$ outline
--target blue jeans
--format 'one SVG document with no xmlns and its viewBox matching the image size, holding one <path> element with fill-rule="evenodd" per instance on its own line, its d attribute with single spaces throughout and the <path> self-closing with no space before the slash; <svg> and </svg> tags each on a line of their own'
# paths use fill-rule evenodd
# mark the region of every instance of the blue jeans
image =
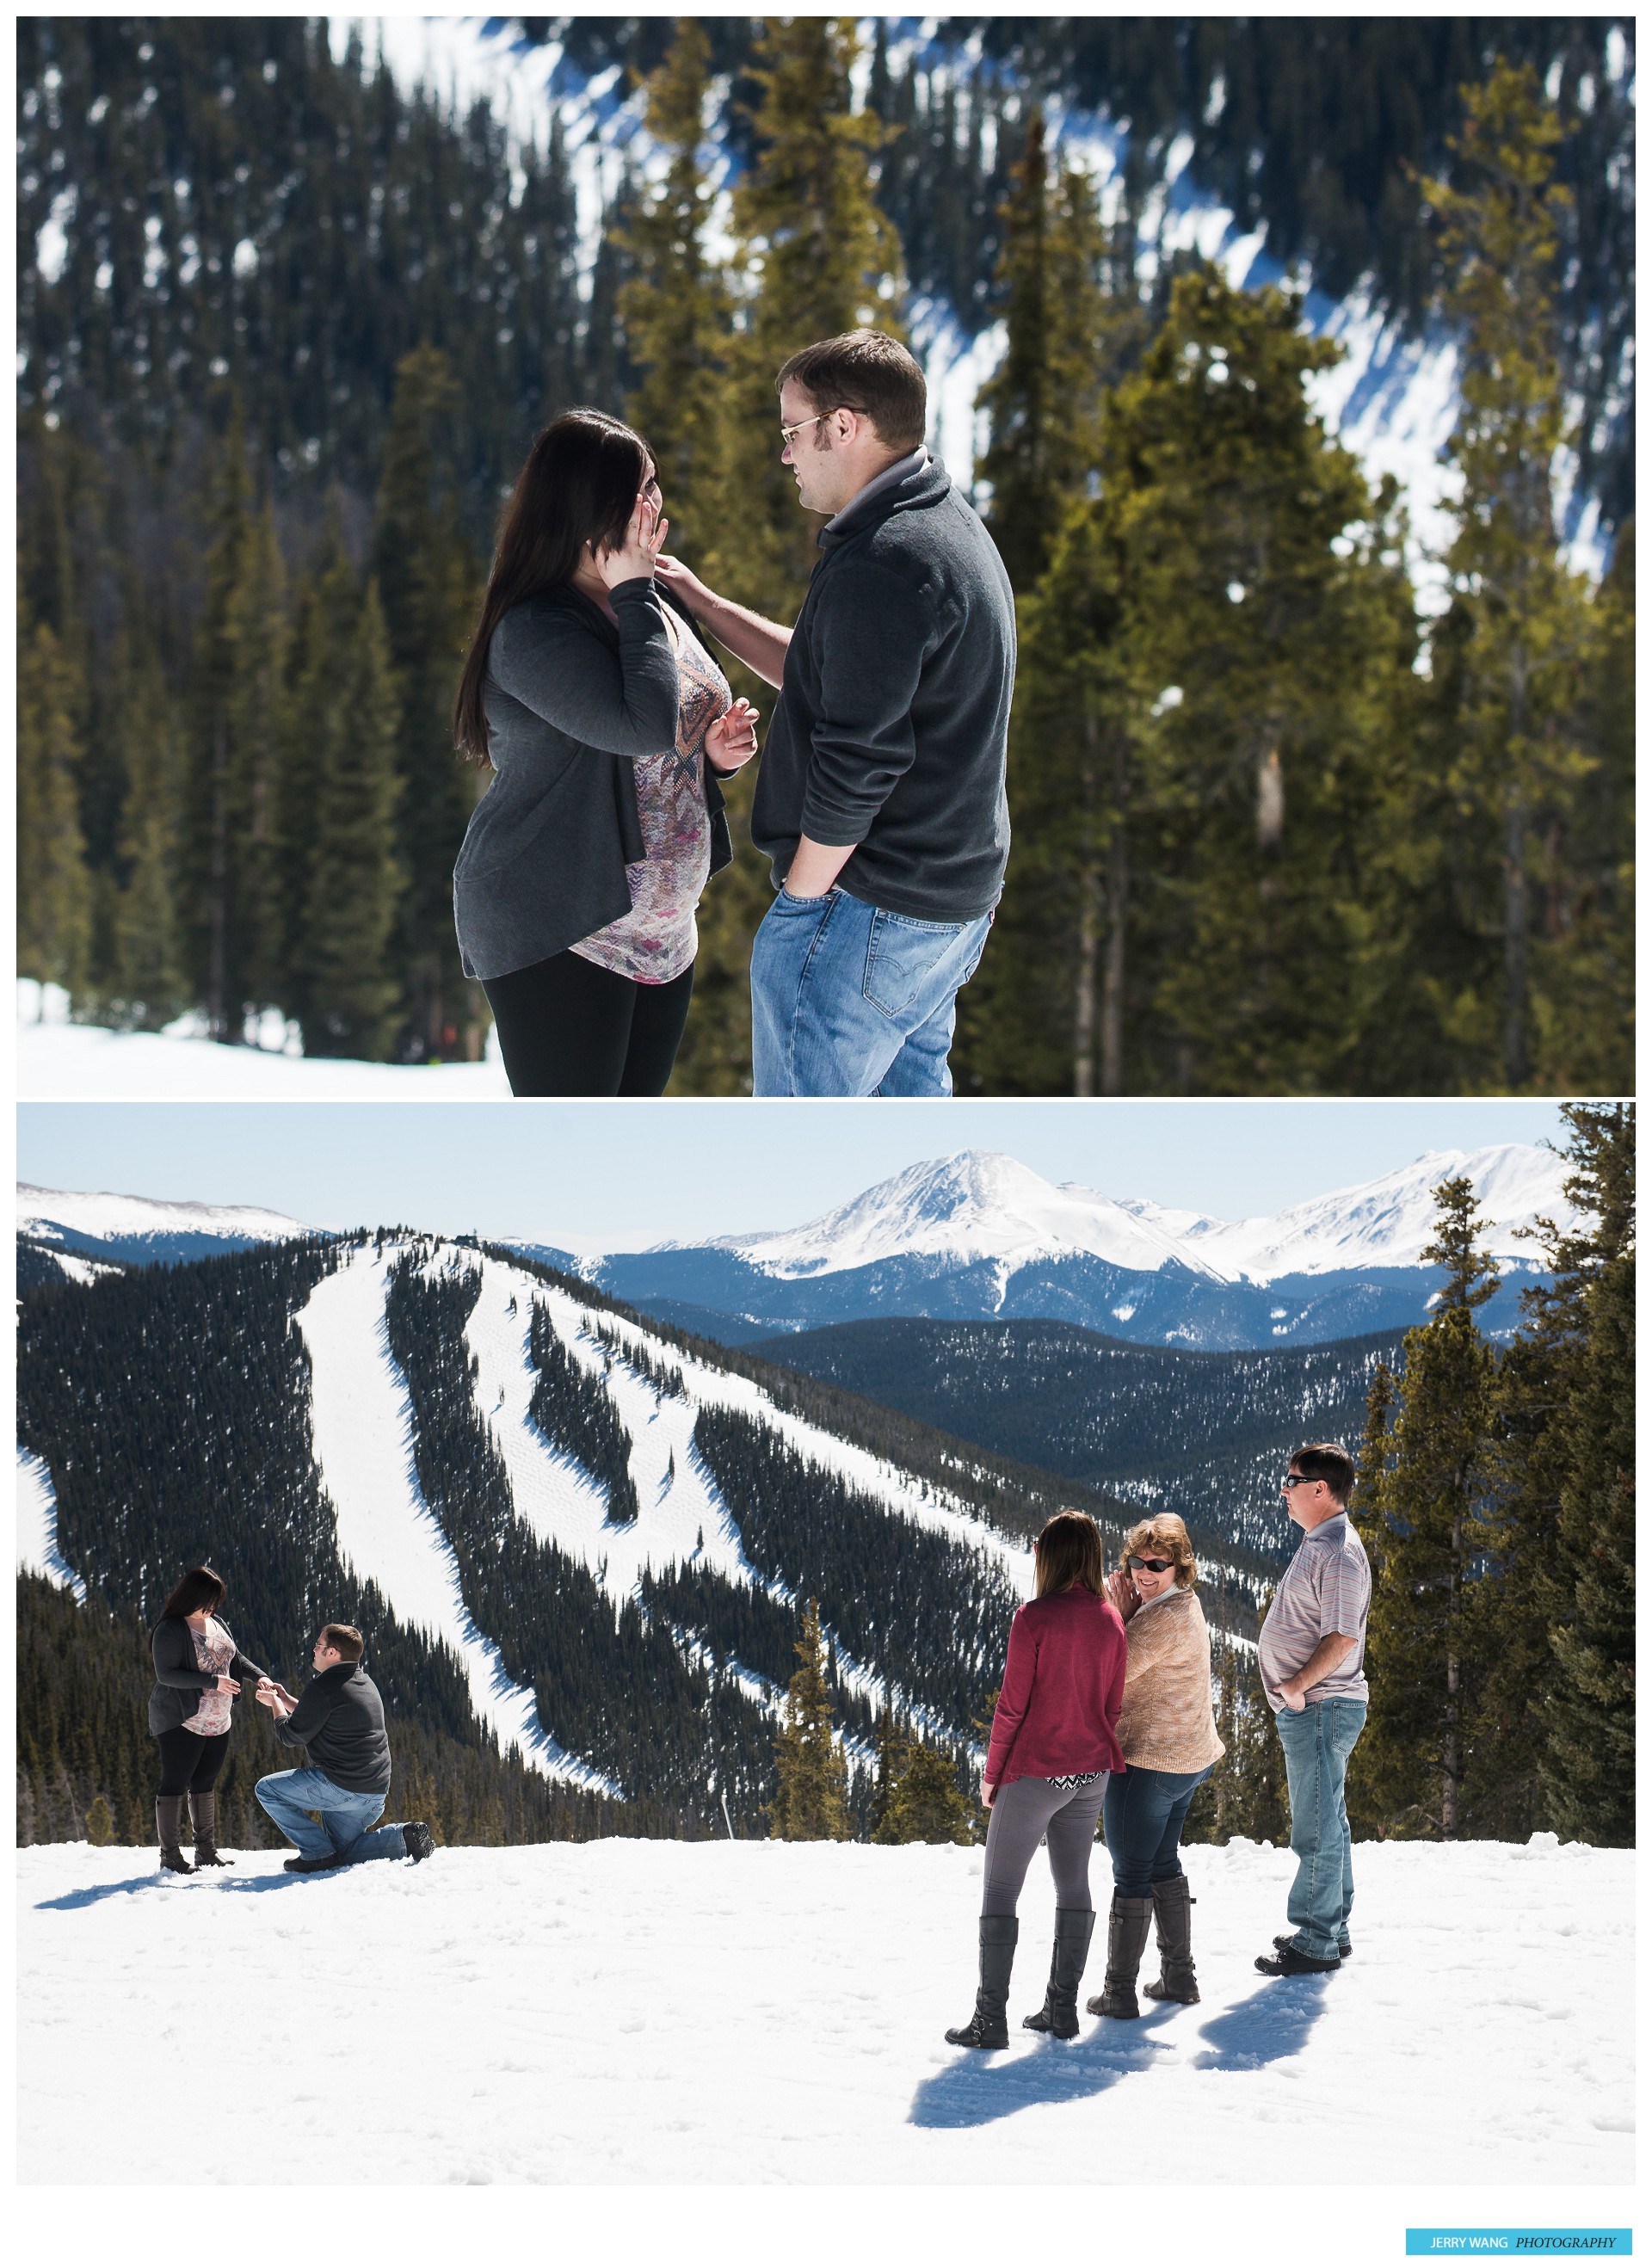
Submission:
<svg viewBox="0 0 1652 2268">
<path fill-rule="evenodd" d="M 407 1856 L 400 1823 L 374 1828 L 385 1808 L 384 1794 L 344 1790 L 313 1768 L 299 1768 L 268 1776 L 256 1782 L 254 1793 L 262 1807 L 305 1859 L 335 1856 L 345 1863 Z M 321 1813 L 321 1827 L 306 1815 Z"/>
<path fill-rule="evenodd" d="M 1110 1775 L 1103 1806 L 1104 1834 L 1113 1872 L 1115 1893 L 1123 1898 L 1151 1897 L 1154 1883 L 1180 1876 L 1179 1836 L 1195 1792 L 1214 1767 L 1209 1765 L 1197 1771 L 1180 1774 L 1134 1766 Z"/>
<path fill-rule="evenodd" d="M 1292 1825 L 1290 1845 L 1299 1862 L 1287 1906 L 1296 1949 L 1313 1959 L 1337 1959 L 1349 1946 L 1348 1918 L 1353 1898 L 1350 1830 L 1345 1799 L 1346 1764 L 1367 1719 L 1367 1704 L 1356 1699 L 1331 1699 L 1306 1705 L 1301 1712 L 1280 1709 L 1275 1719 L 1285 1756 Z"/>
<path fill-rule="evenodd" d="M 920 920 L 886 911 L 835 888 L 822 898 L 800 899 L 781 889 L 757 931 L 751 953 L 754 1094 L 758 1096 L 946 1097 L 952 1092 L 948 1058 L 955 1027 L 956 993 L 975 972 L 992 917 L 957 924 Z"/>
</svg>

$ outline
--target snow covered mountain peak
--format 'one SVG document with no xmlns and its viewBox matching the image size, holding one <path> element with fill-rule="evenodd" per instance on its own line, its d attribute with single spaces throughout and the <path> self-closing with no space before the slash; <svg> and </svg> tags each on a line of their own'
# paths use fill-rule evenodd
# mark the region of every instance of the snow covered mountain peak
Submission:
<svg viewBox="0 0 1652 2268">
<path fill-rule="evenodd" d="M 719 1245 L 770 1275 L 793 1278 L 836 1272 L 900 1258 L 932 1257 L 963 1266 L 992 1262 L 1008 1270 L 1048 1257 L 1086 1255 L 1126 1269 L 1156 1270 L 1173 1259 L 1206 1274 L 1206 1263 L 1190 1257 L 1156 1223 L 1138 1219 L 1112 1200 L 1074 1184 L 1059 1188 L 1004 1152 L 966 1151 L 911 1166 L 846 1204 L 793 1231 L 719 1241 Z"/>
<path fill-rule="evenodd" d="M 914 1164 L 844 1204 L 792 1230 L 723 1236 L 698 1248 L 725 1253 L 773 1278 L 822 1278 L 895 1261 L 918 1260 L 959 1270 L 993 1264 L 1003 1279 L 1029 1264 L 1090 1259 L 1125 1270 L 1153 1274 L 1176 1265 L 1208 1282 L 1265 1284 L 1284 1277 L 1376 1269 L 1416 1270 L 1434 1236 L 1434 1189 L 1447 1177 L 1464 1174 L 1473 1182 L 1485 1225 L 1483 1245 L 1501 1264 L 1538 1265 L 1541 1248 L 1524 1232 L 1544 1215 L 1566 1226 L 1580 1219 L 1563 1196 L 1566 1160 L 1533 1145 L 1505 1144 L 1469 1150 L 1434 1151 L 1368 1182 L 1342 1187 L 1273 1214 L 1233 1221 L 1136 1198 L 1114 1199 L 1074 1182 L 1058 1186 L 1005 1152 L 970 1150 Z"/>
<path fill-rule="evenodd" d="M 195 1201 L 165 1201 L 106 1192 L 61 1191 L 19 1182 L 17 1186 L 17 1233 L 47 1243 L 90 1241 L 125 1244 L 184 1239 L 229 1245 L 283 1241 L 311 1233 L 306 1225 L 274 1211 L 254 1206 L 210 1204 Z"/>
</svg>

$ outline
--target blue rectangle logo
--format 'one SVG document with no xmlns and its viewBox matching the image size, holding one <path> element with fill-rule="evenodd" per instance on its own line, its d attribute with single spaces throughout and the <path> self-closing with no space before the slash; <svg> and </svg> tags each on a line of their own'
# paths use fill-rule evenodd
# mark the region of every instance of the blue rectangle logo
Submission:
<svg viewBox="0 0 1652 2268">
<path fill-rule="evenodd" d="M 1557 2228 L 1543 2229 L 1495 2229 L 1492 2228 L 1407 2229 L 1406 2256 L 1445 2257 L 1501 2257 L 1566 2258 L 1632 2255 L 1634 2233 L 1628 2228 L 1614 2229 Z"/>
</svg>

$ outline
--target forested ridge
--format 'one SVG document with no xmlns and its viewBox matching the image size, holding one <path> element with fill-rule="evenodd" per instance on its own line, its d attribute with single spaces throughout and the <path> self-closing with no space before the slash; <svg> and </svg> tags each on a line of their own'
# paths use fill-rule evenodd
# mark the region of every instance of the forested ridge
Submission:
<svg viewBox="0 0 1652 2268">
<path fill-rule="evenodd" d="M 102 1020 L 152 1029 L 186 1010 L 229 1042 L 275 1013 L 315 1053 L 424 1060 L 477 1053 L 486 1010 L 456 964 L 448 877 L 476 782 L 454 762 L 446 716 L 504 484 L 544 417 L 580 396 L 635 416 L 659 453 L 677 543 L 730 596 L 791 621 L 813 555 L 773 445 L 772 371 L 798 341 L 946 299 L 969 331 L 1002 321 L 1007 351 L 985 391 L 982 496 L 1024 615 L 1011 787 L 1017 847 L 993 946 L 963 1000 L 955 1069 L 971 1092 L 1621 1091 L 1629 1085 L 1627 815 L 1633 701 L 1631 22 L 1532 19 L 948 19 L 910 56 L 832 19 L 568 19 L 566 67 L 648 70 L 648 126 L 667 172 L 611 168 L 593 272 L 577 274 L 572 161 L 553 128 L 512 159 L 485 105 L 460 118 L 303 20 L 25 19 L 20 26 L 19 966 Z M 1405 568 L 1401 506 L 1323 432 L 1302 381 L 1334 360 L 1290 292 L 1243 292 L 1153 234 L 1171 154 L 1330 291 L 1368 276 L 1381 303 L 1458 334 L 1470 383 L 1453 451 L 1464 477 L 1442 616 L 1420 608 Z M 744 835 L 748 778 L 733 793 L 738 859 L 706 893 L 696 999 L 675 1091 L 737 1094 L 749 1082 L 744 973 L 767 882 Z M 1121 137 L 1117 196 L 1051 151 L 1043 113 L 1102 108 Z M 706 135 L 724 129 L 737 155 L 728 261 L 707 242 Z M 1567 563 L 1559 529 L 1585 495 L 1598 504 L 1611 568 L 1597 588 Z"/>
<path fill-rule="evenodd" d="M 763 1357 L 879 1398 L 960 1439 L 1065 1473 L 1103 1488 L 1130 1484 L 1132 1500 L 1182 1513 L 1194 1528 L 1276 1560 L 1289 1555 L 1293 1535 L 1272 1489 L 1260 1507 L 1252 1499 L 1250 1469 L 1257 1459 L 1272 1461 L 1274 1483 L 1292 1447 L 1313 1438 L 1355 1440 L 1363 1425 L 1368 1391 L 1379 1365 L 1394 1365 L 1403 1335 L 1388 1331 L 1310 1346 L 1207 1353 L 1139 1344 L 1056 1322 L 955 1322 L 905 1318 L 840 1324 L 761 1344 Z M 1201 1473 L 1200 1495 L 1191 1503 L 1177 1485 L 1193 1467 Z"/>
</svg>

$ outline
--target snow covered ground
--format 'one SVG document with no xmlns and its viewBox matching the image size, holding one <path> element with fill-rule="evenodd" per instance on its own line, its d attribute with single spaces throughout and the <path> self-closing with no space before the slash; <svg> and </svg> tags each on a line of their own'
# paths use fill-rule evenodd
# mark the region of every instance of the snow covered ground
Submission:
<svg viewBox="0 0 1652 2268">
<path fill-rule="evenodd" d="M 1250 1965 L 1282 1919 L 1289 1853 L 1246 1844 L 1191 1853 L 1203 2002 L 1125 2024 L 1089 2019 L 1072 2045 L 1018 2033 L 1007 2055 L 952 2051 L 940 2036 L 970 2007 L 979 1850 L 630 1842 L 452 1852 L 309 1880 L 285 1875 L 277 1853 L 244 1854 L 226 1874 L 161 1882 L 146 1852 L 52 1845 L 19 1852 L 19 2179 L 26 2183 L 890 2183 L 1183 2185 L 1610 2185 L 1633 2179 L 1632 1854 L 1535 1844 L 1361 1846 L 1353 1962 L 1327 1979 L 1265 1981 Z M 1036 1870 L 1025 1897 L 1012 2017 L 1038 2006 L 1048 1957 L 1051 1885 Z M 179 2089 L 156 2081 L 168 2067 L 219 2073 L 195 2104 L 181 2166 Z M 1338 2258 L 1366 2257 L 1362 2220 L 1335 2237 Z M 1589 2223 L 1618 2218 L 1591 2195 L 1560 2207 Z M 1490 2216 L 1526 2222 L 1537 2199 Z"/>
<path fill-rule="evenodd" d="M 510 1086 L 497 1050 L 479 1064 L 409 1065 L 306 1057 L 274 1042 L 227 1046 L 200 1036 L 192 1018 L 157 1034 L 127 1033 L 67 1021 L 68 1000 L 60 989 L 20 979 L 17 987 L 17 1092 L 19 1099 L 65 1101 L 483 1101 L 510 1099 Z"/>
</svg>

